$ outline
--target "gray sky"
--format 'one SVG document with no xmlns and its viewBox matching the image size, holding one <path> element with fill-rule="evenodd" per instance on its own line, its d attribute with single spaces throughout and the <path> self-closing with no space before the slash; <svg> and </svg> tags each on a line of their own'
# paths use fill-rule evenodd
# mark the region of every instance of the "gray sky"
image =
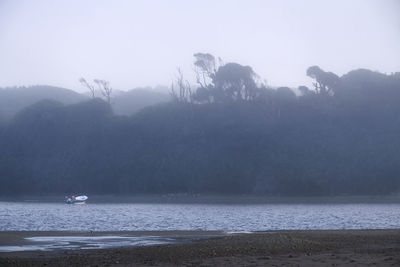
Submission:
<svg viewBox="0 0 400 267">
<path fill-rule="evenodd" d="M 187 79 L 193 79 L 192 65 L 194 52 L 207 52 L 220 57 L 226 62 L 234 62 L 252 66 L 255 71 L 272 86 L 297 86 L 303 84 L 310 85 L 310 80 L 305 74 L 307 66 L 316 65 L 341 75 L 355 68 L 367 68 L 384 72 L 400 71 L 400 0 L 340 0 L 268 1 L 200 0 L 196 1 L 174 0 L 113 1 L 91 0 L 33 0 L 29 1 L 15 0 L 0 0 L 0 86 L 47 84 L 65 87 L 85 92 L 77 80 L 82 76 L 88 79 L 100 78 L 108 80 L 115 89 L 129 89 L 140 86 L 170 85 L 177 67 L 181 67 Z"/>
</svg>

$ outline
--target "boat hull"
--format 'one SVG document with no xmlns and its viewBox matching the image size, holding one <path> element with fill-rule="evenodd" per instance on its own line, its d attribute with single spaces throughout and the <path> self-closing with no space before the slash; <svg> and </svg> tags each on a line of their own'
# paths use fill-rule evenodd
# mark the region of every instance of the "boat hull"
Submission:
<svg viewBox="0 0 400 267">
<path fill-rule="evenodd" d="M 80 196 L 78 196 L 74 197 L 76 196 L 66 197 L 65 199 L 65 203 L 68 204 L 85 204 L 87 199 L 88 199 L 88 197 L 84 195 Z"/>
</svg>

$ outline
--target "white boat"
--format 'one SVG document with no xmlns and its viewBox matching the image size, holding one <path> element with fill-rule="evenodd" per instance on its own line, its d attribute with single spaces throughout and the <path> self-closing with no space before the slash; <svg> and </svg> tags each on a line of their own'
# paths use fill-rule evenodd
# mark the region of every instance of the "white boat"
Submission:
<svg viewBox="0 0 400 267">
<path fill-rule="evenodd" d="M 86 195 L 75 196 L 73 195 L 71 196 L 66 196 L 65 199 L 65 203 L 68 204 L 85 204 L 85 203 L 88 198 Z"/>
</svg>

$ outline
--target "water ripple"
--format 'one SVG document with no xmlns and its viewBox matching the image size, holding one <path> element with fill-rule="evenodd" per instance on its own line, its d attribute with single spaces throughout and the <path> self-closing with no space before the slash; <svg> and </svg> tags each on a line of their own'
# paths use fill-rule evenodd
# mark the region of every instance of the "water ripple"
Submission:
<svg viewBox="0 0 400 267">
<path fill-rule="evenodd" d="M 139 231 L 162 230 L 211 230 L 234 231 L 254 231 L 307 229 L 377 229 L 400 228 L 400 204 L 253 204 L 249 205 L 199 204 L 90 204 L 77 206 L 54 203 L 26 203 L 0 202 L 0 231 L 18 230 L 37 231 L 68 230 L 77 231 Z"/>
</svg>

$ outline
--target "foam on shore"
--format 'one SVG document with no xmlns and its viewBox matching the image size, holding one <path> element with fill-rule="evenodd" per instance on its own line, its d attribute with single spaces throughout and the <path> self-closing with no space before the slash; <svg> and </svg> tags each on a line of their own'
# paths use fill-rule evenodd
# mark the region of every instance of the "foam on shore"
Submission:
<svg viewBox="0 0 400 267">
<path fill-rule="evenodd" d="M 82 249 L 99 249 L 123 247 L 142 246 L 158 245 L 188 242 L 201 238 L 218 236 L 224 233 L 220 232 L 211 232 L 208 234 L 196 232 L 180 232 L 176 231 L 156 232 L 131 232 L 127 233 L 121 232 L 93 232 L 89 233 L 81 232 L 53 232 L 14 232 L 7 234 L 7 232 L 3 232 L 4 241 L 0 245 L 0 252 L 36 251 L 50 251 L 59 250 Z"/>
</svg>

